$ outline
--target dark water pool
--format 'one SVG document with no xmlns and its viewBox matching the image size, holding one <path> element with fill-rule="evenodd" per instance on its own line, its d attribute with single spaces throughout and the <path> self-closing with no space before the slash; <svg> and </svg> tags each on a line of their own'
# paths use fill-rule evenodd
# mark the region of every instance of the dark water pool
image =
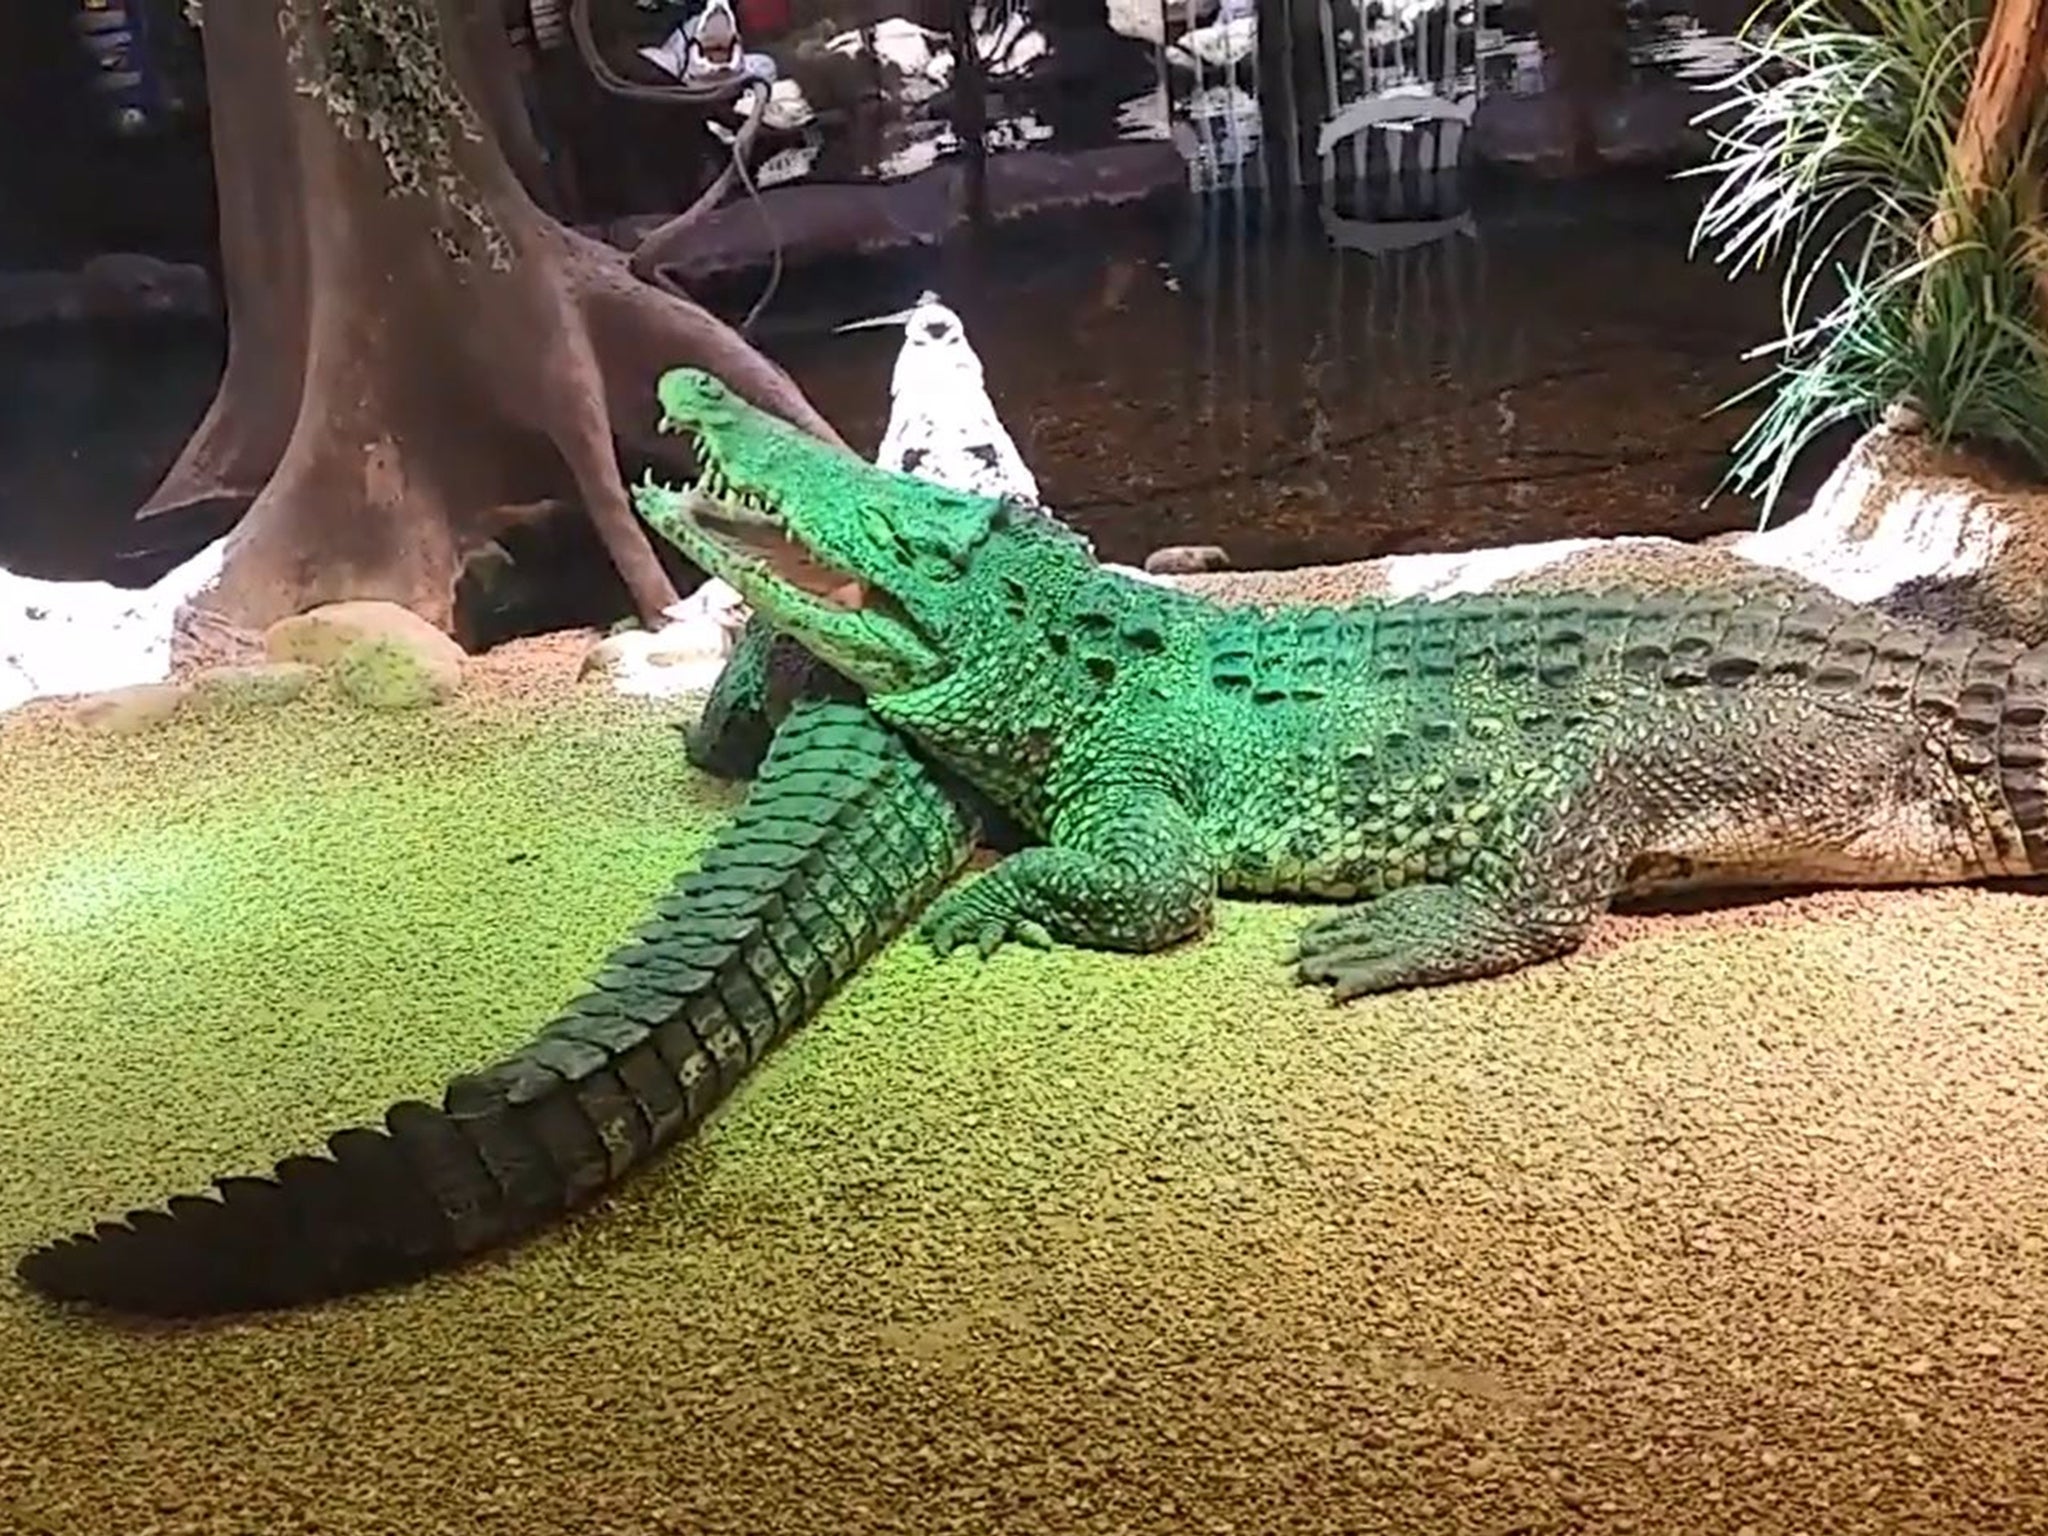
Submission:
<svg viewBox="0 0 2048 1536">
<path fill-rule="evenodd" d="M 1744 523 L 1753 510 L 1729 497 L 1707 506 L 1745 416 L 1714 409 L 1756 375 L 1740 354 L 1772 333 L 1776 296 L 1768 281 L 1736 283 L 1685 254 L 1696 194 L 1691 186 L 1650 177 L 1500 191 L 1467 205 L 1468 226 L 1418 248 L 1373 256 L 1335 247 L 1315 215 L 1250 222 L 1219 204 L 1181 238 L 1170 268 L 1135 253 L 948 288 L 983 359 L 992 396 L 1048 498 L 1117 558 L 1134 558 L 1165 542 L 1219 542 L 1243 563 L 1292 563 L 1568 535 L 1650 530 L 1694 535 Z M 781 349 L 816 400 L 865 445 L 880 436 L 893 336 L 871 332 Z"/>
<path fill-rule="evenodd" d="M 1695 191 L 1648 177 L 1487 192 L 1439 210 L 1463 225 L 1417 248 L 1373 256 L 1333 245 L 1313 209 L 1257 220 L 1224 203 L 1111 249 L 920 259 L 854 293 L 789 288 L 764 336 L 823 409 L 864 449 L 879 441 L 897 338 L 890 330 L 831 335 L 830 322 L 893 308 L 931 280 L 964 315 L 998 407 L 1051 502 L 1085 526 L 1109 557 L 1134 560 L 1163 543 L 1221 542 L 1241 564 L 1287 564 L 1569 535 L 1659 531 L 1693 535 L 1745 523 L 1752 510 L 1713 492 L 1741 418 L 1709 413 L 1752 375 L 1740 353 L 1771 333 L 1775 298 L 1767 281 L 1736 284 L 1685 254 Z M 221 358 L 221 338 L 209 330 L 160 326 L 11 333 L 0 347 L 0 563 L 39 575 L 143 582 L 218 531 L 214 525 L 128 519 L 206 406 Z M 615 592 L 594 590 L 579 601 L 600 621 L 619 611 Z"/>
</svg>

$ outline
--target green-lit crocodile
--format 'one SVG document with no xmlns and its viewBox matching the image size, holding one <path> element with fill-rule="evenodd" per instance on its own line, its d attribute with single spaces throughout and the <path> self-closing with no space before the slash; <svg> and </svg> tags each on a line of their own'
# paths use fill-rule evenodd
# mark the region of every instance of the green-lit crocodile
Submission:
<svg viewBox="0 0 2048 1536">
<path fill-rule="evenodd" d="M 1105 571 L 1080 538 L 1037 509 L 957 492 L 848 460 L 744 405 L 710 377 L 684 370 L 661 384 L 666 416 L 695 434 L 706 472 L 691 492 L 640 491 L 642 516 L 865 694 L 869 709 L 976 787 L 1039 841 L 933 905 L 922 926 L 937 950 L 1027 940 L 1149 952 L 1201 932 L 1219 891 L 1329 898 L 1353 903 L 1306 926 L 1297 954 L 1299 980 L 1330 984 L 1338 997 L 1494 975 L 1571 951 L 1619 893 L 1713 883 L 1928 883 L 2048 872 L 2048 652 L 1981 635 L 1919 626 L 1824 598 L 1744 591 L 1463 597 L 1270 612 L 1236 609 Z"/>
<path fill-rule="evenodd" d="M 773 607 L 763 587 L 742 588 L 761 610 L 818 647 L 838 672 L 754 645 L 691 740 L 693 755 L 729 773 L 763 769 L 742 812 L 579 1002 L 505 1063 L 451 1084 L 443 1106 L 395 1105 L 382 1128 L 339 1132 L 326 1156 L 287 1157 L 272 1178 L 243 1178 L 34 1251 L 19 1269 L 44 1294 L 152 1314 L 190 1315 L 294 1304 L 417 1277 L 508 1242 L 592 1197 L 691 1129 L 762 1055 L 960 872 L 978 834 L 977 796 L 914 749 L 922 727 L 883 719 L 901 702 L 886 650 L 869 655 L 806 623 L 802 580 Z M 1353 766 L 1362 796 L 1395 792 L 1404 753 L 1418 760 L 1414 793 L 1427 794 L 1453 712 L 1423 709 L 1423 684 L 1448 707 L 1471 691 L 1443 676 L 1443 635 L 1475 649 L 1465 659 L 1489 698 L 1522 653 L 1554 706 L 1556 742 L 1577 742 L 1614 711 L 1586 682 L 1612 660 L 1565 643 L 1574 614 L 1612 630 L 1615 614 L 1583 605 L 1460 600 L 1466 622 L 1432 627 L 1426 604 L 1284 617 L 1263 631 L 1250 616 L 1110 576 L 1048 518 L 869 469 L 839 450 L 816 449 L 732 404 L 707 380 L 680 373 L 664 382 L 664 407 L 701 433 L 722 485 L 855 509 L 872 557 L 897 549 L 932 589 L 1000 598 L 1000 621 L 984 626 L 1023 683 L 1083 679 L 1074 717 L 966 751 L 967 775 L 1004 794 L 1028 783 L 1033 759 L 1093 744 L 1113 681 L 1096 672 L 1150 655 L 1146 614 L 1235 626 L 1262 639 L 1243 654 L 1213 649 L 1204 687 L 1276 718 L 1315 690 L 1369 631 L 1377 697 L 1416 715 L 1413 741 L 1388 726 L 1376 745 L 1386 772 Z M 1966 670 L 1988 666 L 2025 680 L 1984 769 L 1995 759 L 2024 848 L 2039 834 L 2013 722 L 2038 692 L 2015 647 L 1917 632 L 1824 604 L 1789 610 L 1774 598 L 1786 637 L 1813 653 L 1798 675 L 1792 650 L 1766 663 L 1822 701 L 1832 696 L 1828 660 L 1904 640 L 1930 680 L 1911 697 L 1938 707 L 1935 665 L 1958 667 L 1954 732 L 1915 737 L 1881 677 L 1870 696 L 1892 699 L 1888 741 L 1972 742 L 1985 715 Z M 1744 603 L 1732 598 L 1689 606 L 1625 600 L 1620 621 L 1670 658 L 1655 686 L 1679 690 L 1712 660 L 1693 631 Z M 934 936 L 1001 937 L 982 904 L 1002 885 L 985 879 L 934 912 Z M 928 591 L 833 579 L 827 596 L 879 598 L 859 623 L 889 626 L 891 602 L 904 603 L 903 636 Z M 1286 848 L 1245 870 L 1250 889 L 1312 889 Z M 1403 836 L 1398 845 L 1425 875 L 1474 865 L 1456 831 L 1438 855 Z M 1021 597 L 989 573 L 1009 557 L 1044 562 L 1045 594 Z M 1026 828 L 1063 833 L 1048 821 L 1050 777 L 1009 805 Z M 1843 878 L 1914 878 L 1912 874 L 1851 847 Z M 1738 782 L 1699 791 L 1701 813 L 1758 800 Z M 1475 634 L 1474 616 L 1517 624 L 1540 616 L 1533 652 L 1512 633 Z M 1361 838 L 1406 825 L 1401 802 L 1359 819 Z M 1001 690 L 994 718 L 1057 696 Z M 798 552 L 783 530 L 743 521 L 744 539 L 772 535 L 780 556 Z M 1504 725 L 1520 741 L 1540 739 L 1534 704 Z M 1724 628 L 1714 688 L 1729 687 L 1734 629 Z M 650 491 L 641 504 L 658 523 L 673 519 L 674 497 Z M 1096 595 L 1112 595 L 1136 628 L 1108 627 Z M 1384 642 L 1405 623 L 1418 639 L 1398 662 Z M 1797 818 L 1797 776 L 1782 772 L 1774 792 Z M 1162 933 L 1144 921 L 1119 939 L 1141 948 Z M 1458 824 L 1490 832 L 1511 822 L 1492 812 Z M 822 573 L 798 561 L 777 568 L 817 585 Z M 718 545 L 716 567 L 738 574 L 732 549 Z M 1262 602 L 1275 597 L 1270 580 L 1247 582 Z M 1327 818 L 1296 827 L 1302 848 Z M 877 690 L 873 708 L 846 677 Z M 1228 590 L 1228 576 L 1185 581 Z M 1807 862 L 1838 846 L 1818 837 Z M 1108 928 L 1148 916 L 1139 905 Z M 1962 877 L 1947 864 L 1920 877 Z M 1817 873 L 1787 856 L 1791 875 Z"/>
</svg>

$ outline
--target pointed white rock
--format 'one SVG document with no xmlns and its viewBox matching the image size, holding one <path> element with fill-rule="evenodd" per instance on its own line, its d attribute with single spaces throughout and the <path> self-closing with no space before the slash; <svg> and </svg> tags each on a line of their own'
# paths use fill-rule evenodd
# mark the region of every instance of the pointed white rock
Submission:
<svg viewBox="0 0 2048 1536">
<path fill-rule="evenodd" d="M 1040 490 L 987 395 L 982 363 L 969 342 L 960 316 L 927 291 L 905 315 L 904 339 L 891 380 L 892 413 L 875 461 L 881 466 L 914 474 L 956 490 L 1038 503 Z"/>
</svg>

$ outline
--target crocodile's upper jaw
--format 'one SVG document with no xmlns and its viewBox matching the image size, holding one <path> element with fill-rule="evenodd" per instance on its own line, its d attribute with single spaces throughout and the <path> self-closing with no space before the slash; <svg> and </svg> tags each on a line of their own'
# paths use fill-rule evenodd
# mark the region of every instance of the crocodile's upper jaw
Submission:
<svg viewBox="0 0 2048 1536">
<path fill-rule="evenodd" d="M 963 659 L 952 651 L 964 633 L 962 619 L 975 608 L 972 567 L 1003 512 L 1003 504 L 869 464 L 842 446 L 826 443 L 753 406 L 703 370 L 680 368 L 665 373 L 656 389 L 662 406 L 661 429 L 690 436 L 703 470 L 692 489 L 678 494 L 647 486 L 635 498 L 643 517 L 695 561 L 736 588 L 767 622 L 877 698 L 924 688 L 947 678 Z"/>
</svg>

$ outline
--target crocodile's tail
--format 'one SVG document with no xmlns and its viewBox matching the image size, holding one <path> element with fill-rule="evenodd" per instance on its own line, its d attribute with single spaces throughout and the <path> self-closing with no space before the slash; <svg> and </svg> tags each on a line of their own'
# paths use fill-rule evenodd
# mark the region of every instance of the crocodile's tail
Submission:
<svg viewBox="0 0 2048 1536">
<path fill-rule="evenodd" d="M 443 1108 L 408 1100 L 388 1110 L 383 1129 L 348 1128 L 327 1139 L 331 1156 L 287 1157 L 269 1178 L 221 1178 L 216 1195 L 182 1196 L 30 1252 L 17 1265 L 22 1280 L 44 1295 L 143 1315 L 189 1317 L 303 1304 L 413 1279 L 517 1239 L 600 1193 L 700 1123 L 756 1061 L 801 1022 L 960 870 L 973 846 L 969 815 L 895 736 L 861 707 L 829 702 L 798 705 L 783 724 L 740 814 L 596 977 L 593 988 L 514 1056 L 448 1086 Z"/>
</svg>

